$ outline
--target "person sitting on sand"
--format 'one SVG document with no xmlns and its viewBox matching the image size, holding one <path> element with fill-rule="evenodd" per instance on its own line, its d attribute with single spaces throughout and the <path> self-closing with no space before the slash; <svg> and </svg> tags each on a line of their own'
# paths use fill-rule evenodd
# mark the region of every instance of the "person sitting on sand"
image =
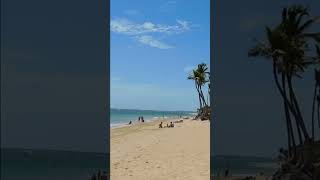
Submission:
<svg viewBox="0 0 320 180">
<path fill-rule="evenodd" d="M 174 125 L 171 121 L 170 123 L 170 127 L 174 127 Z"/>
<path fill-rule="evenodd" d="M 163 128 L 162 123 L 163 123 L 162 121 L 159 125 L 159 128 Z"/>
</svg>

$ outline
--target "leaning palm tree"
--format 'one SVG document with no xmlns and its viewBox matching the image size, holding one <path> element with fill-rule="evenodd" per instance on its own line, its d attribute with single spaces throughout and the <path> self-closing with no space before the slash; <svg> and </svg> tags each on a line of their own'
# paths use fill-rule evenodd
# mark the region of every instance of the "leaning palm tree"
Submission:
<svg viewBox="0 0 320 180">
<path fill-rule="evenodd" d="M 318 40 L 320 39 L 319 33 L 313 33 L 307 32 L 308 28 L 316 21 L 310 17 L 307 9 L 301 6 L 290 6 L 292 7 L 282 9 L 282 22 L 274 28 L 266 27 L 267 42 L 258 42 L 258 44 L 248 51 L 249 56 L 261 56 L 272 60 L 273 75 L 278 90 L 282 96 L 286 120 L 288 144 L 288 151 L 291 156 L 293 151 L 295 152 L 296 143 L 294 132 L 293 123 L 295 123 L 296 129 L 300 143 L 301 145 L 303 142 L 303 138 L 306 142 L 311 139 L 305 124 L 292 83 L 294 77 L 302 77 L 303 72 L 313 63 L 306 53 L 310 43 L 309 39 Z"/>
<path fill-rule="evenodd" d="M 207 107 L 208 105 L 208 103 L 206 101 L 204 96 L 202 87 L 207 83 L 209 82 L 208 75 L 209 73 L 207 65 L 204 63 L 200 63 L 202 64 L 198 64 L 197 68 L 194 69 L 188 77 L 189 80 L 193 80 L 195 84 L 196 89 L 198 94 L 199 102 L 199 110 L 202 111 L 203 107 Z"/>
<path fill-rule="evenodd" d="M 196 90 L 197 90 L 199 102 L 199 109 L 202 109 L 203 105 L 203 104 L 200 91 L 199 86 L 199 73 L 195 70 L 192 71 L 192 72 L 188 77 L 189 80 L 193 80 L 195 85 Z"/>
<path fill-rule="evenodd" d="M 211 90 L 210 76 L 211 76 L 210 72 L 206 73 L 208 74 L 208 80 L 209 78 L 208 87 L 208 105 L 210 106 L 211 103 L 209 99 L 210 99 L 211 93 L 210 94 Z"/>
<path fill-rule="evenodd" d="M 315 125 L 314 121 L 315 117 L 315 109 L 317 109 L 317 110 L 318 128 L 320 128 L 320 93 L 320 72 L 319 68 L 316 68 L 315 71 L 315 80 L 314 91 L 312 107 L 312 139 L 315 140 L 315 129 L 314 131 Z M 320 63 L 320 49 L 318 45 L 316 45 L 316 56 L 314 59 L 317 65 L 319 65 Z M 316 100 L 317 102 L 317 108 L 315 106 Z"/>
<path fill-rule="evenodd" d="M 320 102 L 318 101 L 319 99 L 319 93 L 318 93 L 320 85 L 320 71 L 317 69 L 315 69 L 315 80 L 314 91 L 312 107 L 312 138 L 314 141 L 315 137 L 315 129 L 314 131 L 315 125 L 314 121 L 315 119 L 315 110 L 316 108 L 317 109 L 318 119 L 318 125 L 319 123 L 319 104 Z M 317 102 L 317 108 L 315 106 L 316 100 Z"/>
<path fill-rule="evenodd" d="M 200 63 L 202 64 L 199 64 L 196 70 L 198 73 L 198 82 L 201 98 L 204 104 L 204 106 L 208 106 L 208 104 L 205 99 L 202 88 L 205 84 L 209 82 L 208 75 L 209 74 L 207 65 L 204 63 Z"/>
</svg>

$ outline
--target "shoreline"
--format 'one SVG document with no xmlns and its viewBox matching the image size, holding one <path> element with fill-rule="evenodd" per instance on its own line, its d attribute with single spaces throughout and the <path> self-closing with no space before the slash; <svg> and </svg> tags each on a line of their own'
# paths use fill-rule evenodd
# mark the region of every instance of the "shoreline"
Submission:
<svg viewBox="0 0 320 180">
<path fill-rule="evenodd" d="M 138 120 L 132 120 L 131 119 L 132 123 L 131 125 L 128 124 L 130 120 L 128 122 L 118 123 L 110 123 L 110 129 L 115 129 L 125 127 L 140 125 L 144 123 L 148 123 L 164 121 L 177 120 L 181 120 L 179 119 L 186 120 L 191 120 L 195 117 L 189 116 L 182 116 L 181 118 L 173 116 L 174 117 L 166 117 L 163 119 L 162 117 L 149 119 L 146 119 L 145 122 L 138 122 Z"/>
</svg>

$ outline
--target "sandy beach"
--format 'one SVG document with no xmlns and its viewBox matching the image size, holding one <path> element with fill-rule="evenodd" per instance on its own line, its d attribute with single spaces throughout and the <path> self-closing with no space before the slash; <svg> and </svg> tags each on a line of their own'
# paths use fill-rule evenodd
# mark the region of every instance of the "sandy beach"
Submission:
<svg viewBox="0 0 320 180">
<path fill-rule="evenodd" d="M 134 124 L 130 126 L 111 129 L 111 179 L 114 180 L 197 180 L 210 180 L 210 121 L 185 120 L 181 123 L 175 123 L 175 128 L 159 128 L 158 125 L 161 120 L 157 121 Z M 165 126 L 167 122 L 179 120 L 180 119 L 169 119 L 164 121 Z"/>
</svg>

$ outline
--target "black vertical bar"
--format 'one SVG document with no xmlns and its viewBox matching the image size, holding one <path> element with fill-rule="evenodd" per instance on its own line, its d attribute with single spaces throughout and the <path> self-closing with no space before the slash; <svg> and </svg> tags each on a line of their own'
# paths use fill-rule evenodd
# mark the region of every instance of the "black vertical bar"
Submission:
<svg viewBox="0 0 320 180">
<path fill-rule="evenodd" d="M 106 0 L 106 6 L 105 4 L 106 9 L 105 20 L 105 40 L 106 46 L 105 50 L 106 64 L 105 78 L 106 84 L 106 92 L 107 96 L 106 101 L 106 129 L 107 127 L 106 133 L 106 137 L 107 155 L 106 161 L 107 165 L 107 170 L 109 178 L 110 180 L 110 0 Z"/>
<path fill-rule="evenodd" d="M 212 154 L 213 146 L 212 148 L 213 143 L 211 142 L 213 138 L 212 139 L 213 135 L 212 129 L 213 131 L 213 125 L 214 119 L 213 117 L 214 111 L 213 104 L 214 106 L 213 98 L 213 94 L 214 92 L 212 88 L 214 87 L 213 80 L 213 53 L 212 55 L 213 49 L 213 0 L 210 0 L 210 105 L 211 111 L 210 130 L 210 179 L 213 179 L 212 163 L 213 164 L 212 160 L 213 152 Z"/>
</svg>

